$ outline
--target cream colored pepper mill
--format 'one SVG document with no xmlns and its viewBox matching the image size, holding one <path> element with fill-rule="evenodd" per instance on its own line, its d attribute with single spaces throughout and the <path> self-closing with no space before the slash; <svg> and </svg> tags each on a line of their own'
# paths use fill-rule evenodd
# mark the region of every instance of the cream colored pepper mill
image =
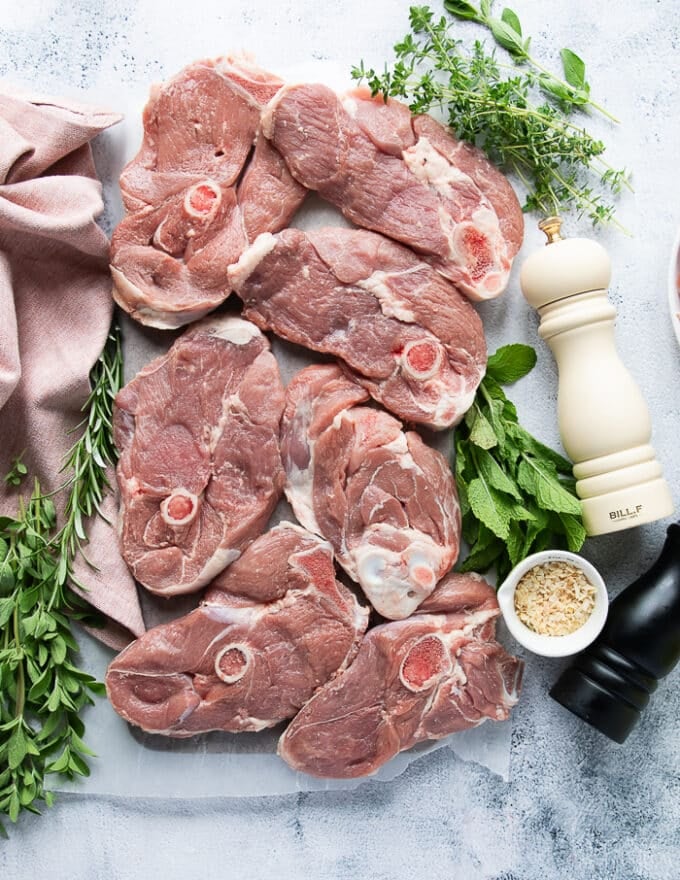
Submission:
<svg viewBox="0 0 680 880">
<path fill-rule="evenodd" d="M 651 443 L 651 425 L 648 409 L 639 389 L 617 354 L 614 336 L 615 309 L 607 299 L 607 290 L 611 275 L 610 259 L 602 246 L 590 239 L 563 239 L 560 234 L 561 220 L 552 216 L 538 224 L 548 237 L 548 245 L 530 256 L 522 267 L 520 281 L 525 298 L 540 313 L 539 335 L 548 342 L 555 356 L 559 370 L 558 421 L 563 447 L 573 462 L 577 494 L 581 500 L 584 524 L 589 535 L 610 533 L 665 517 L 673 513 L 673 501 Z"/>
</svg>

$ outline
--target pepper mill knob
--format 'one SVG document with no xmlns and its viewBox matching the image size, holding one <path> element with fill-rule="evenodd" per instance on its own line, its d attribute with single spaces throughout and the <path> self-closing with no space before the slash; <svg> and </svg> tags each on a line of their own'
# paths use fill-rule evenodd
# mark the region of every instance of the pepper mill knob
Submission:
<svg viewBox="0 0 680 880">
<path fill-rule="evenodd" d="M 521 269 L 520 282 L 524 297 L 540 314 L 539 335 L 549 344 L 556 358 L 559 373 L 558 420 L 563 447 L 574 463 L 577 493 L 582 502 L 584 525 L 589 535 L 609 533 L 665 517 L 673 513 L 673 501 L 650 442 L 651 424 L 647 407 L 638 387 L 617 353 L 614 336 L 615 309 L 606 297 L 611 274 L 611 262 L 605 249 L 593 239 L 561 237 L 561 218 L 551 216 L 538 224 L 548 239 L 548 244 L 528 257 Z"/>
<path fill-rule="evenodd" d="M 546 234 L 548 245 L 557 241 L 563 240 L 561 233 L 562 219 L 558 216 L 553 216 L 542 219 L 537 226 Z"/>
</svg>

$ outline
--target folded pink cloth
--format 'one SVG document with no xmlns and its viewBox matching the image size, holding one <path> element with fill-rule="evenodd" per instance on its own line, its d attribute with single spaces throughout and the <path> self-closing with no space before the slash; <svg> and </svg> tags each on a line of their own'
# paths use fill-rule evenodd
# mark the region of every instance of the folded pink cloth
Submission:
<svg viewBox="0 0 680 880">
<path fill-rule="evenodd" d="M 104 209 L 89 142 L 95 135 L 121 119 L 118 115 L 66 102 L 0 91 L 0 514 L 16 514 L 18 493 L 31 491 L 28 480 L 16 490 L 1 480 L 21 453 L 30 475 L 37 476 L 44 491 L 57 490 L 67 475 L 59 472 L 74 437 L 68 433 L 82 418 L 81 409 L 89 393 L 88 375 L 103 347 L 113 315 L 108 267 L 108 240 L 94 220 Z M 88 525 L 90 543 L 86 551 L 97 571 L 78 561 L 76 575 L 87 588 L 85 598 L 108 618 L 109 626 L 97 634 L 104 642 L 118 648 L 145 630 L 135 585 L 120 555 L 112 525 L 96 517 Z M 117 502 L 109 495 L 103 508 L 108 520 L 115 523 Z"/>
</svg>

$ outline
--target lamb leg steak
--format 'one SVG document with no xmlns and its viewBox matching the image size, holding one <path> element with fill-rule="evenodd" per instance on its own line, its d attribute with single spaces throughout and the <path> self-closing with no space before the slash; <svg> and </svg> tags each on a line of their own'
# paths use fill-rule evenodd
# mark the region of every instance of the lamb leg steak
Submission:
<svg viewBox="0 0 680 880">
<path fill-rule="evenodd" d="M 278 78 L 240 59 L 221 58 L 192 63 L 166 82 L 154 88 L 144 112 L 144 139 L 138 155 L 125 167 L 119 182 L 127 215 L 113 233 L 111 252 L 113 295 L 120 306 L 139 322 L 164 329 L 181 326 L 206 315 L 230 295 L 226 270 L 258 233 L 284 228 L 303 199 L 307 191 L 294 180 L 273 145 L 253 147 L 258 137 L 261 109 L 283 84 Z M 239 181 L 246 168 L 247 180 Z"/>
<path fill-rule="evenodd" d="M 366 392 L 346 377 L 338 366 L 329 365 L 304 368 L 289 384 L 281 431 L 281 450 L 287 477 L 285 492 L 299 521 L 307 528 L 323 536 L 333 545 L 339 565 L 360 585 L 376 611 L 389 619 L 407 618 L 431 592 L 457 559 L 460 535 L 460 513 L 453 476 L 443 456 L 425 444 L 416 432 L 404 432 L 400 423 L 386 413 L 370 407 L 354 405 L 366 399 Z"/>
<path fill-rule="evenodd" d="M 210 582 L 262 531 L 281 494 L 285 477 L 279 449 L 279 424 L 285 400 L 279 370 L 265 337 L 253 324 L 236 317 L 206 318 L 180 336 L 167 353 L 146 366 L 116 397 L 114 412 L 114 440 L 120 452 L 117 474 L 121 495 L 120 531 L 122 554 L 137 580 L 153 593 L 167 596 L 195 591 Z"/>
<path fill-rule="evenodd" d="M 412 251 L 376 233 L 340 228 L 324 228 L 306 232 L 290 228 L 274 236 L 263 233 L 229 271 L 231 284 L 245 304 L 244 316 L 287 340 L 340 358 L 354 379 L 369 391 L 370 395 L 402 419 L 440 429 L 456 424 L 470 406 L 486 367 L 486 348 L 481 320 L 472 305 L 452 285 Z"/>
<path fill-rule="evenodd" d="M 182 737 L 212 730 L 237 732 L 261 730 L 293 716 L 317 689 L 350 663 L 368 623 L 368 610 L 361 607 L 352 593 L 336 580 L 331 545 L 291 523 L 282 523 L 252 543 L 240 559 L 214 581 L 199 608 L 177 620 L 151 629 L 125 649 L 110 665 L 105 679 L 111 705 L 124 719 L 150 732 Z"/>
<path fill-rule="evenodd" d="M 429 116 L 412 117 L 408 107 L 393 100 L 373 99 L 365 88 L 342 98 L 320 83 L 283 86 L 264 111 L 262 130 L 283 156 L 294 178 L 338 207 L 350 221 L 410 245 L 474 301 L 498 296 L 506 287 L 513 258 L 522 244 L 523 220 L 520 204 L 505 176 L 478 150 L 455 139 L 445 128 Z"/>
<path fill-rule="evenodd" d="M 524 664 L 495 641 L 495 619 L 499 612 L 494 590 L 478 575 L 449 574 L 411 618 L 374 627 L 364 637 L 354 663 L 316 692 L 293 720 L 279 741 L 278 754 L 294 769 L 319 777 L 350 778 L 371 775 L 399 752 L 425 740 L 435 740 L 490 720 L 505 720 L 518 698 Z"/>
</svg>

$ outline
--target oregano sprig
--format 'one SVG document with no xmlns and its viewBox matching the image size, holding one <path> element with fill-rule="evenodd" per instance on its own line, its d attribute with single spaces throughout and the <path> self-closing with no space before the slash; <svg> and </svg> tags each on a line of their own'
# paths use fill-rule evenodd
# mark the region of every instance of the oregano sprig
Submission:
<svg viewBox="0 0 680 880">
<path fill-rule="evenodd" d="M 86 519 L 97 512 L 108 485 L 105 469 L 116 459 L 111 437 L 113 399 L 122 383 L 122 360 L 119 331 L 115 327 L 91 375 L 91 392 L 84 407 L 85 419 L 76 430 L 81 433 L 65 459 L 66 481 L 60 490 L 67 493 L 63 521 L 59 528 L 53 496 L 44 494 L 36 479 L 28 500 L 21 499 L 15 517 L 0 517 L 0 813 L 15 823 L 23 810 L 38 813 L 41 804 L 51 806 L 54 796 L 45 787 L 46 774 L 55 773 L 69 779 L 89 774 L 88 759 L 92 754 L 84 741 L 84 726 L 79 716 L 82 708 L 103 692 L 103 685 L 76 665 L 78 647 L 71 628 L 75 620 L 93 620 L 88 604 L 72 590 L 74 562 L 86 543 Z M 10 483 L 14 486 L 26 476 L 27 468 L 18 460 L 12 468 Z M 1 820 L 0 833 L 7 834 Z"/>
<path fill-rule="evenodd" d="M 603 158 L 605 143 L 591 135 L 573 114 L 587 106 L 607 112 L 592 102 L 582 60 L 572 50 L 562 50 L 566 81 L 535 68 L 537 63 L 528 52 L 529 41 L 523 37 L 517 15 L 509 10 L 499 19 L 492 18 L 490 2 L 478 8 L 461 0 L 455 4 L 457 18 L 472 19 L 488 26 L 495 39 L 509 51 L 514 64 L 504 64 L 479 39 L 466 46 L 454 33 L 454 23 L 443 16 L 438 19 L 427 5 L 410 7 L 410 32 L 394 46 L 396 61 L 381 74 L 361 63 L 352 69 L 352 78 L 366 81 L 373 93 L 407 100 L 413 113 L 423 113 L 435 109 L 443 111 L 452 131 L 459 137 L 481 147 L 496 164 L 515 174 L 526 190 L 524 210 L 549 215 L 573 209 L 578 216 L 586 216 L 594 223 L 617 223 L 609 196 L 619 194 L 624 187 L 631 188 L 628 171 L 614 168 Z"/>
<path fill-rule="evenodd" d="M 578 552 L 585 539 L 579 501 L 575 495 L 571 464 L 568 460 L 536 439 L 519 423 L 516 408 L 504 393 L 502 386 L 513 383 L 531 371 L 536 361 L 535 351 L 529 346 L 515 344 L 502 347 L 489 358 L 486 374 L 478 390 L 471 408 L 455 434 L 455 472 L 462 511 L 463 535 L 471 550 L 460 567 L 464 571 L 484 571 L 495 565 L 500 583 L 515 564 L 530 553 L 549 548 L 566 548 Z"/>
</svg>

